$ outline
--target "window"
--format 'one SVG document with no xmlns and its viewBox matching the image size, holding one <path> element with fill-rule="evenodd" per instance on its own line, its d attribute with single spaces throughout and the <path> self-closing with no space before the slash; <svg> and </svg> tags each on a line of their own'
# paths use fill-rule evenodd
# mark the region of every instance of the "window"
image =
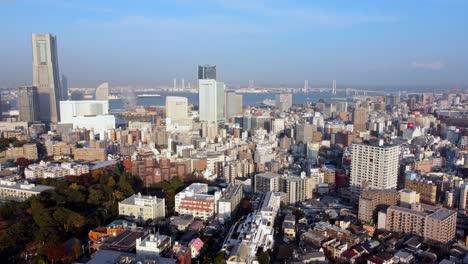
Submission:
<svg viewBox="0 0 468 264">
<path fill-rule="evenodd" d="M 37 52 L 37 59 L 39 64 L 43 65 L 47 64 L 47 44 L 45 40 L 40 40 L 36 42 Z"/>
</svg>

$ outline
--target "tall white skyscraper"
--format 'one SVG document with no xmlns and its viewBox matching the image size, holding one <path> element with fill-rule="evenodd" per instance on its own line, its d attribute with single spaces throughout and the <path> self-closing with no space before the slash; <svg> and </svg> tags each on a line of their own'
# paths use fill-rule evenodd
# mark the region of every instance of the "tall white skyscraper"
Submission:
<svg viewBox="0 0 468 264">
<path fill-rule="evenodd" d="M 186 97 L 172 96 L 167 96 L 166 99 L 166 118 L 170 118 L 171 120 L 175 120 L 184 119 L 188 118 L 188 100 Z"/>
<path fill-rule="evenodd" d="M 215 122 L 223 122 L 224 120 L 225 86 L 223 82 L 212 79 L 199 79 L 199 111 L 200 121 Z"/>
<path fill-rule="evenodd" d="M 366 182 L 367 186 L 372 189 L 396 189 L 397 185 L 399 161 L 400 149 L 399 145 L 384 145 L 382 139 L 376 144 L 354 143 L 351 146 L 352 155 L 351 168 L 351 174 L 350 189 L 354 193 L 359 195 L 363 182 Z"/>
<path fill-rule="evenodd" d="M 60 82 L 58 62 L 57 51 L 56 37 L 49 34 L 33 34 L 32 37 L 33 65 L 33 86 L 37 86 L 38 90 L 40 111 L 40 115 L 39 117 L 40 121 L 53 122 L 58 122 L 60 117 L 59 107 L 59 103 L 62 94 Z"/>
<path fill-rule="evenodd" d="M 230 119 L 243 114 L 243 96 L 240 94 L 238 94 L 233 91 L 228 91 L 227 93 L 226 91 L 225 102 L 225 111 L 226 119 Z"/>
</svg>

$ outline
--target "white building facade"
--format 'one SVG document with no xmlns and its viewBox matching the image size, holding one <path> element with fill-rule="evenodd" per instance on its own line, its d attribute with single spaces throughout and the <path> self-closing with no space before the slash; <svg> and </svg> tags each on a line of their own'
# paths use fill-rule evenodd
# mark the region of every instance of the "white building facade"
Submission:
<svg viewBox="0 0 468 264">
<path fill-rule="evenodd" d="M 213 122 L 219 123 L 224 121 L 225 85 L 224 83 L 213 79 L 199 79 L 199 113 L 200 121 Z"/>
</svg>

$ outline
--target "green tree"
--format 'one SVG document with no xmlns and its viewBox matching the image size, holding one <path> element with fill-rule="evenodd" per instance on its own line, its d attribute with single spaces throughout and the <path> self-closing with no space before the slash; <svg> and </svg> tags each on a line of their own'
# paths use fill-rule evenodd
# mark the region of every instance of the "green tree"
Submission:
<svg viewBox="0 0 468 264">
<path fill-rule="evenodd" d="M 213 259 L 207 256 L 206 255 L 203 259 L 202 264 L 211 264 L 213 263 Z"/>
<path fill-rule="evenodd" d="M 262 252 L 261 252 L 257 258 L 257 259 L 259 263 L 260 264 L 269 264 L 270 262 L 270 256 L 268 252 L 264 251 Z"/>
<path fill-rule="evenodd" d="M 116 184 L 116 182 L 114 178 L 113 177 L 109 177 L 107 184 L 107 186 L 111 187 L 112 189 Z"/>
<path fill-rule="evenodd" d="M 215 256 L 214 261 L 215 264 L 224 264 L 226 263 L 225 258 L 225 251 L 219 251 L 217 255 Z"/>
<path fill-rule="evenodd" d="M 95 206 L 101 205 L 105 198 L 104 194 L 101 190 L 93 188 L 90 190 L 88 198 L 87 203 L 93 205 L 97 205 Z"/>
<path fill-rule="evenodd" d="M 85 222 L 85 221 L 84 217 L 80 215 L 80 214 L 68 209 L 61 207 L 60 207 L 53 213 L 53 217 L 56 222 L 61 225 L 63 229 L 67 232 L 71 229 L 75 230 L 80 229 L 84 226 Z"/>
</svg>

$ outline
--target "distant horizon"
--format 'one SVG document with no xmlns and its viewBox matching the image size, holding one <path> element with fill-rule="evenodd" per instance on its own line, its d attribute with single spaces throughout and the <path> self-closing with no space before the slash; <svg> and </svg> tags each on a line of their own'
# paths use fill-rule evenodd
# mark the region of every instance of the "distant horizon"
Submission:
<svg viewBox="0 0 468 264">
<path fill-rule="evenodd" d="M 468 45 L 468 35 L 464 34 L 468 19 L 464 11 L 468 9 L 468 1 L 454 0 L 428 0 L 412 1 L 398 0 L 385 2 L 365 0 L 357 2 L 320 0 L 291 2 L 270 0 L 204 1 L 181 0 L 152 2 L 143 0 L 141 4 L 115 0 L 111 4 L 87 0 L 77 2 L 60 0 L 26 0 L 22 1 L 0 1 L 0 23 L 9 26 L 0 28 L 0 32 L 5 38 L 0 47 L 2 58 L 0 62 L 0 87 L 11 88 L 32 84 L 32 58 L 31 33 L 48 33 L 57 36 L 58 57 L 60 73 L 66 75 L 70 87 L 95 87 L 106 80 L 115 86 L 171 86 L 173 78 L 195 84 L 198 65 L 217 64 L 218 79 L 233 87 L 246 86 L 251 79 L 260 86 L 278 86 L 301 87 L 307 78 L 311 87 L 329 87 L 333 79 L 337 79 L 337 86 L 359 89 L 398 89 L 421 90 L 444 89 L 468 89 Z"/>
</svg>

